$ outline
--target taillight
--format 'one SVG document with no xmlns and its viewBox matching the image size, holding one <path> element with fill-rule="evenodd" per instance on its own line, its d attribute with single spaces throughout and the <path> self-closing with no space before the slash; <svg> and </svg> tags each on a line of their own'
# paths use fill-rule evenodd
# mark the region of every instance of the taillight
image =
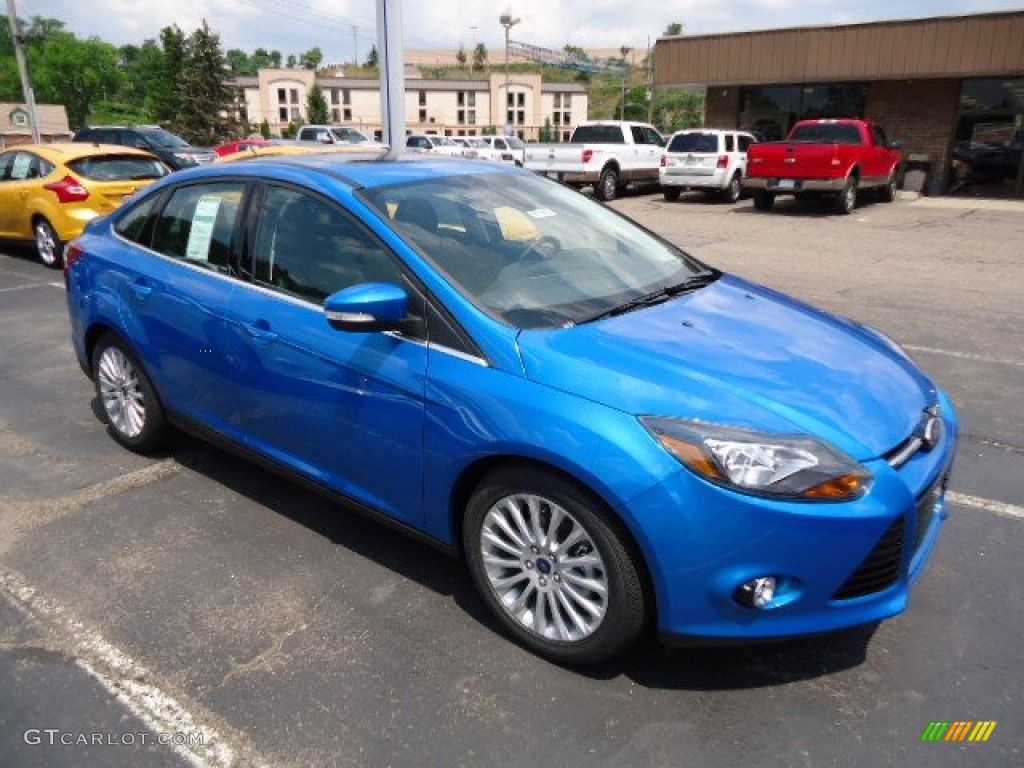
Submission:
<svg viewBox="0 0 1024 768">
<path fill-rule="evenodd" d="M 585 164 L 591 161 L 594 151 L 590 148 L 582 150 L 582 162 Z"/>
<path fill-rule="evenodd" d="M 724 155 L 719 155 L 717 165 L 718 168 L 727 168 L 728 164 L 728 155 L 722 154 Z"/>
<path fill-rule="evenodd" d="M 662 167 L 666 167 L 667 165 L 667 157 L 663 154 L 660 159 L 660 166 Z"/>
<path fill-rule="evenodd" d="M 73 177 L 69 175 L 59 181 L 48 184 L 44 186 L 45 189 L 55 192 L 60 203 L 65 203 L 80 202 L 88 199 L 89 193 L 87 189 Z"/>
<path fill-rule="evenodd" d="M 72 266 L 86 251 L 74 241 L 66 245 L 64 252 L 64 270 L 66 274 Z"/>
</svg>

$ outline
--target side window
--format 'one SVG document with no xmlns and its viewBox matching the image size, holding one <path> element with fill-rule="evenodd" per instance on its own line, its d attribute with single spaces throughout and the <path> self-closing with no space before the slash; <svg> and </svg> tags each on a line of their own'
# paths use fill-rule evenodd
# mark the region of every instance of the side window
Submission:
<svg viewBox="0 0 1024 768">
<path fill-rule="evenodd" d="M 128 131 L 121 132 L 117 143 L 130 147 L 146 150 L 150 150 L 150 146 L 146 140 L 140 135 L 136 133 Z"/>
<path fill-rule="evenodd" d="M 735 138 L 734 134 L 724 134 L 725 146 L 725 152 L 729 153 L 733 153 L 735 150 Z"/>
<path fill-rule="evenodd" d="M 647 143 L 645 133 L 641 127 L 637 126 L 631 126 L 630 129 L 632 135 L 633 143 L 638 145 Z"/>
<path fill-rule="evenodd" d="M 874 126 L 872 129 L 874 143 L 878 146 L 882 147 L 886 147 L 888 142 L 883 130 L 879 126 Z"/>
<path fill-rule="evenodd" d="M 38 178 L 48 175 L 53 170 L 53 166 L 35 154 L 28 152 L 16 152 L 13 157 L 7 178 L 20 181 Z"/>
<path fill-rule="evenodd" d="M 494 143 L 496 148 L 503 150 L 507 149 L 507 145 L 503 139 L 495 139 Z"/>
<path fill-rule="evenodd" d="M 752 142 L 752 137 L 745 135 L 738 135 L 738 141 L 739 151 L 745 153 Z"/>
<path fill-rule="evenodd" d="M 401 284 L 401 271 L 395 257 L 349 214 L 316 198 L 295 190 L 271 186 L 261 207 L 264 212 L 257 237 L 255 281 L 320 304 L 329 295 L 344 288 L 367 282 L 386 282 Z"/>
<path fill-rule="evenodd" d="M 152 248 L 162 254 L 225 273 L 234 273 L 232 254 L 235 226 L 244 193 L 244 184 L 240 182 L 224 182 L 180 187 L 174 191 L 156 221 Z"/>
<path fill-rule="evenodd" d="M 133 207 L 120 217 L 115 226 L 115 231 L 124 238 L 148 247 L 151 218 L 159 195 L 153 195 L 148 199 Z"/>
<path fill-rule="evenodd" d="M 658 146 L 664 146 L 664 141 L 660 134 L 650 128 L 644 128 L 647 144 Z"/>
<path fill-rule="evenodd" d="M 15 153 L 11 152 L 0 155 L 0 181 L 10 180 L 10 172 L 12 165 L 13 158 Z"/>
</svg>

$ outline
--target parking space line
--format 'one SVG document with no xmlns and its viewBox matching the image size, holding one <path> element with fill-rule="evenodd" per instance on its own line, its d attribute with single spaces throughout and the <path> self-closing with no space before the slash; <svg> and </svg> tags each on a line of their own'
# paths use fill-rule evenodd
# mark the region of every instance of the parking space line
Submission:
<svg viewBox="0 0 1024 768">
<path fill-rule="evenodd" d="M 24 284 L 0 288 L 0 293 L 21 291 L 32 288 L 51 287 L 58 286 L 64 288 L 63 283 L 27 283 Z"/>
<path fill-rule="evenodd" d="M 73 659 L 76 665 L 101 684 L 106 691 L 157 734 L 202 734 L 202 744 L 178 744 L 172 739 L 165 745 L 195 768 L 228 768 L 239 763 L 239 757 L 226 738 L 207 722 L 193 714 L 188 708 L 153 682 L 154 676 L 138 662 L 72 617 L 66 607 L 55 603 L 40 594 L 37 589 L 27 584 L 21 575 L 11 572 L 0 572 L 0 593 L 6 596 L 16 608 L 37 621 L 66 647 L 60 649 Z M 245 764 L 263 764 L 264 760 L 254 760 L 252 754 L 246 754 Z"/>
<path fill-rule="evenodd" d="M 939 355 L 980 362 L 1000 364 L 1024 368 L 1024 362 L 1020 361 L 986 356 L 927 347 L 904 344 L 903 347 L 908 351 Z"/>
<path fill-rule="evenodd" d="M 1002 502 L 953 492 L 947 494 L 947 501 L 953 504 L 985 510 L 1002 516 L 1019 519 L 1024 519 L 1024 507 Z"/>
</svg>

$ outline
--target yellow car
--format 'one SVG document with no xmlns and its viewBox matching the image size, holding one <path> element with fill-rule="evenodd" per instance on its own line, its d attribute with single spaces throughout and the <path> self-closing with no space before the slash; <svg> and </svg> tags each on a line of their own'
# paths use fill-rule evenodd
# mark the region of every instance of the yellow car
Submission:
<svg viewBox="0 0 1024 768">
<path fill-rule="evenodd" d="M 63 266 L 63 244 L 81 234 L 88 221 L 113 211 L 138 190 L 170 172 L 160 159 L 151 153 L 121 146 L 78 143 L 18 145 L 0 153 L 0 239 L 35 243 L 39 258 L 46 266 L 57 269 Z"/>
</svg>

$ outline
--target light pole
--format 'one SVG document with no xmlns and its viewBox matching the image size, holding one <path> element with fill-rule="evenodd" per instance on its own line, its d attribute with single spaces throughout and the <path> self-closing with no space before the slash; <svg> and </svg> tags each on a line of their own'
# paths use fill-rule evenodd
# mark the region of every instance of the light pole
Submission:
<svg viewBox="0 0 1024 768">
<path fill-rule="evenodd" d="M 623 45 L 620 49 L 623 65 L 622 92 L 622 98 L 620 108 L 620 120 L 624 120 L 624 114 L 626 98 L 626 80 L 628 73 L 628 65 L 625 57 L 630 53 L 631 49 L 627 46 Z"/>
<path fill-rule="evenodd" d="M 499 18 L 499 23 L 504 27 L 505 33 L 505 99 L 506 103 L 505 110 L 505 117 L 506 135 L 508 134 L 510 124 L 508 107 L 510 99 L 510 71 L 509 67 L 510 55 L 510 44 L 509 35 L 511 27 L 519 23 L 521 19 L 517 17 L 513 18 L 509 12 L 505 12 Z"/>
</svg>

